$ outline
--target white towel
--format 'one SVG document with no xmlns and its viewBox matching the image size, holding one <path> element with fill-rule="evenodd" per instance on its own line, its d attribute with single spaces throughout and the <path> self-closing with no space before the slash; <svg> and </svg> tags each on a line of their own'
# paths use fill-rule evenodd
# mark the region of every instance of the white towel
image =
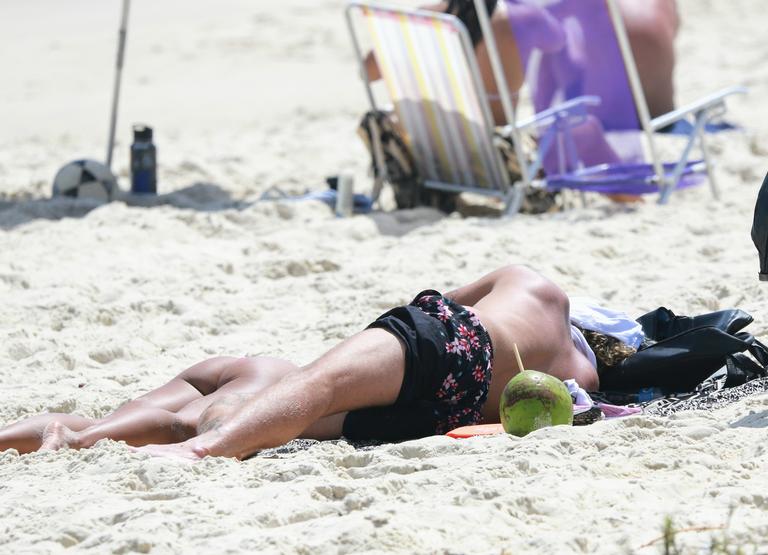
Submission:
<svg viewBox="0 0 768 555">
<path fill-rule="evenodd" d="M 636 349 L 641 345 L 645 336 L 640 324 L 625 313 L 606 308 L 600 305 L 593 299 L 585 297 L 570 297 L 570 321 L 581 328 L 598 332 L 615 338 L 627 344 Z"/>
</svg>

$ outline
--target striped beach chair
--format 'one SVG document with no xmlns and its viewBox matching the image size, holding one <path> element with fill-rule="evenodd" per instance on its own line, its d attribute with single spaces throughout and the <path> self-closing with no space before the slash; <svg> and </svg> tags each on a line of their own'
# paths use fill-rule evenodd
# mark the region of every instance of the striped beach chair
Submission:
<svg viewBox="0 0 768 555">
<path fill-rule="evenodd" d="M 502 198 L 508 211 L 516 211 L 521 197 L 523 183 L 512 183 L 503 159 L 495 144 L 493 121 L 470 38 L 464 25 L 454 16 L 430 11 L 404 9 L 355 0 L 347 6 L 346 15 L 353 43 L 361 69 L 365 64 L 358 28 L 366 30 L 369 44 L 376 57 L 399 128 L 416 164 L 422 187 L 456 193 L 467 191 Z M 380 109 L 364 68 L 361 72 L 372 111 Z M 379 175 L 385 174 L 386 169 L 379 155 L 376 164 Z M 374 197 L 378 196 L 380 184 L 374 188 Z"/>
</svg>

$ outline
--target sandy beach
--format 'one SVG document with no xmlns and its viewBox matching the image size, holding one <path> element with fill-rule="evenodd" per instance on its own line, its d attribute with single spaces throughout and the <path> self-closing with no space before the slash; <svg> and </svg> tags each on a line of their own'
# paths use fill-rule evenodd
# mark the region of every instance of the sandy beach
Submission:
<svg viewBox="0 0 768 555">
<path fill-rule="evenodd" d="M 50 197 L 52 179 L 60 165 L 78 157 L 104 159 L 120 2 L 85 1 L 0 2 L 0 426 L 46 410 L 99 418 L 205 357 L 275 355 L 303 364 L 424 288 L 451 289 L 505 264 L 526 263 L 575 295 L 589 295 L 636 317 L 661 305 L 686 315 L 739 306 L 756 318 L 748 331 L 768 342 L 768 286 L 757 281 L 758 259 L 749 236 L 755 196 L 768 167 L 768 54 L 765 7 L 761 0 L 679 0 L 683 25 L 678 42 L 677 103 L 735 83 L 750 87 L 750 95 L 730 101 L 728 118 L 741 129 L 710 136 L 722 198 L 716 202 L 705 186 L 682 192 L 668 204 L 615 205 L 600 197 L 561 213 L 507 219 L 448 216 L 427 208 L 337 218 L 323 202 L 258 202 L 260 194 L 274 186 L 292 194 L 325 188 L 324 177 L 351 170 L 358 192 L 369 192 L 368 155 L 354 131 L 366 104 L 343 18 L 343 2 L 334 0 L 133 2 L 114 162 L 122 190 L 127 190 L 131 125 L 140 121 L 154 126 L 159 162 L 159 201 L 153 207 L 126 200 L 103 204 Z M 714 411 L 684 411 L 667 417 L 644 415 L 585 426 L 542 429 L 520 440 L 510 435 L 459 441 L 443 437 L 360 448 L 343 441 L 299 442 L 241 461 L 210 458 L 193 465 L 131 453 L 124 444 L 105 440 L 89 450 L 0 455 L 0 551 L 18 553 L 79 551 L 99 553 L 659 553 L 664 518 L 672 517 L 685 553 L 706 553 L 714 537 L 759 554 L 768 552 L 768 394 L 751 396 Z"/>
</svg>

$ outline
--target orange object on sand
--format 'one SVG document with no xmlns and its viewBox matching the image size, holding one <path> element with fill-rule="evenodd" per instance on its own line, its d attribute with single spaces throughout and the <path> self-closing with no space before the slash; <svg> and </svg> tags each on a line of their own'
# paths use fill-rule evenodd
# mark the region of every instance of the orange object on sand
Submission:
<svg viewBox="0 0 768 555">
<path fill-rule="evenodd" d="M 460 427 L 450 431 L 446 434 L 447 436 L 459 439 L 480 436 L 501 434 L 506 433 L 501 423 L 496 423 L 494 424 L 484 424 Z"/>
</svg>

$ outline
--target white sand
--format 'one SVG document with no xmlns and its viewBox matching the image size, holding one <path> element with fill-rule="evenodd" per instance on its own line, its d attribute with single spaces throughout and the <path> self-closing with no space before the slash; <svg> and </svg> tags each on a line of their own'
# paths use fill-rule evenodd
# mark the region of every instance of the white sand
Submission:
<svg viewBox="0 0 768 555">
<path fill-rule="evenodd" d="M 768 339 L 768 287 L 756 281 L 757 257 L 748 235 L 756 191 L 768 166 L 768 44 L 765 40 L 765 7 L 760 0 L 680 2 L 685 24 L 679 44 L 679 101 L 737 82 L 753 87 L 749 97 L 731 102 L 730 118 L 746 130 L 711 137 L 724 200 L 714 202 L 705 187 L 682 194 L 662 208 L 650 202 L 635 209 L 614 208 L 601 201 L 557 215 L 504 220 L 443 217 L 429 209 L 339 220 L 322 204 L 253 204 L 259 193 L 276 184 L 291 192 L 322 188 L 322 177 L 350 167 L 363 190 L 366 155 L 353 131 L 365 104 L 342 21 L 342 2 L 327 0 L 188 2 L 134 2 L 115 160 L 125 189 L 131 122 L 144 121 L 156 126 L 161 193 L 172 193 L 168 204 L 148 209 L 117 202 L 88 211 L 88 204 L 47 200 L 54 171 L 70 158 L 104 156 L 119 2 L 1 2 L 0 54 L 0 424 L 42 411 L 65 411 L 93 417 L 105 415 L 126 400 L 163 383 L 187 365 L 213 355 L 276 354 L 303 363 L 424 287 L 451 288 L 506 263 L 527 262 L 574 294 L 589 294 L 637 315 L 663 304 L 683 314 L 739 306 L 756 316 L 751 332 Z M 768 554 L 768 396 L 751 398 L 714 413 L 683 413 L 671 418 L 639 417 L 580 428 L 545 429 L 522 440 L 509 437 L 457 441 L 440 437 L 358 451 L 339 441 L 247 461 L 211 460 L 192 466 L 130 454 L 122 444 L 105 441 L 89 451 L 0 456 L 0 551 L 57 552 L 69 547 L 96 552 L 215 552 L 656 553 L 664 517 L 671 514 L 679 527 L 721 527 L 731 518 L 728 536 Z M 681 532 L 679 540 L 693 553 L 722 531 Z"/>
</svg>

